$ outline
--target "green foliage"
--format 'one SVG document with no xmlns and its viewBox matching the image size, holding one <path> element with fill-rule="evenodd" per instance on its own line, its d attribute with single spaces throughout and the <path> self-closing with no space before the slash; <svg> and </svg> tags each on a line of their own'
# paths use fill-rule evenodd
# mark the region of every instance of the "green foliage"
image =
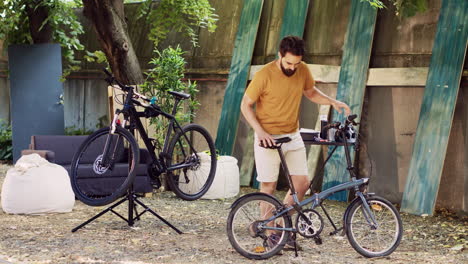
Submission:
<svg viewBox="0 0 468 264">
<path fill-rule="evenodd" d="M 211 32 L 214 32 L 218 18 L 208 0 L 161 0 L 155 5 L 153 0 L 145 0 L 141 6 L 139 18 L 145 17 L 150 26 L 149 40 L 153 41 L 155 47 L 157 47 L 160 42 L 165 39 L 170 31 L 184 32 L 189 36 L 194 46 L 197 46 L 197 33 L 194 29 L 199 27 L 206 28 Z"/>
<path fill-rule="evenodd" d="M 65 127 L 65 135 L 70 135 L 68 136 L 77 135 L 89 135 L 93 133 L 95 131 L 85 129 L 83 128 L 78 128 L 75 126 Z"/>
<path fill-rule="evenodd" d="M 382 1 L 378 0 L 361 0 L 361 2 L 368 2 L 372 7 L 377 8 L 384 8 L 385 6 Z"/>
<path fill-rule="evenodd" d="M 4 39 L 4 48 L 11 44 L 33 44 L 33 40 L 29 28 L 29 18 L 27 14 L 27 4 L 35 9 L 41 7 L 45 7 L 48 11 L 48 16 L 41 26 L 42 29 L 46 24 L 50 25 L 52 32 L 52 41 L 60 44 L 62 48 L 62 55 L 68 66 L 64 71 L 63 75 L 66 76 L 72 71 L 80 69 L 80 61 L 75 60 L 75 52 L 84 49 L 77 36 L 84 33 L 84 31 L 74 12 L 73 8 L 81 5 L 81 1 L 76 0 L 72 1 L 50 0 L 38 0 L 34 1 L 28 0 L 4 0 L 0 2 L 0 39 Z"/>
<path fill-rule="evenodd" d="M 398 16 L 406 17 L 410 17 L 416 15 L 417 12 L 421 13 L 426 11 L 428 7 L 427 0 L 393 0 L 394 4 L 396 7 Z"/>
<path fill-rule="evenodd" d="M 416 15 L 417 12 L 421 13 L 426 11 L 427 9 L 427 1 L 429 0 L 389 0 L 396 8 L 396 15 L 400 17 L 410 17 Z M 384 8 L 386 7 L 381 0 L 361 0 L 361 2 L 368 2 L 372 7 L 377 8 Z"/>
<path fill-rule="evenodd" d="M 108 66 L 105 68 L 109 68 L 109 65 L 105 53 L 99 50 L 97 50 L 93 52 L 86 51 L 86 55 L 84 55 L 84 59 L 85 59 L 89 62 L 105 63 Z"/>
<path fill-rule="evenodd" d="M 65 128 L 65 135 L 89 135 L 93 133 L 94 131 L 95 130 L 90 130 L 83 128 L 79 128 L 75 126 L 70 126 Z M 98 122 L 95 127 L 96 129 L 97 130 L 106 126 L 107 126 L 108 120 L 107 116 L 105 115 L 104 115 L 99 118 L 98 117 Z"/>
<path fill-rule="evenodd" d="M 13 156 L 12 152 L 13 148 L 12 143 L 12 135 L 11 126 L 10 126 L 4 122 L 5 121 L 0 120 L 0 160 L 12 160 Z"/>
<path fill-rule="evenodd" d="M 196 82 L 183 82 L 182 79 L 184 77 L 186 60 L 182 57 L 184 53 L 179 46 L 176 48 L 168 47 L 161 52 L 156 49 L 154 50 L 155 56 L 150 62 L 150 69 L 145 73 L 147 77 L 143 85 L 140 86 L 142 92 L 148 96 L 157 98 L 157 103 L 163 111 L 171 113 L 174 102 L 173 97 L 167 91 L 179 91 L 191 94 L 191 98 L 183 101 L 186 104 L 179 104 L 176 118 L 179 123 L 184 123 L 191 122 L 195 115 L 195 111 L 200 104 L 194 97 L 198 91 L 196 88 Z M 164 133 L 169 121 L 165 118 L 152 118 L 149 123 L 155 126 L 156 130 L 156 139 L 161 147 L 164 140 Z"/>
</svg>

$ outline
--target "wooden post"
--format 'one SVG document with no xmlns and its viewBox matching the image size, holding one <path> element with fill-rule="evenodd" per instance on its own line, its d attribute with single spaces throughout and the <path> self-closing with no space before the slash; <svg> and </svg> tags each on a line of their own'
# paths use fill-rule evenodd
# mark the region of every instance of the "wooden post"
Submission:
<svg viewBox="0 0 468 264">
<path fill-rule="evenodd" d="M 367 3 L 357 0 L 352 0 L 351 8 L 343 54 L 342 62 L 337 91 L 337 100 L 343 101 L 349 105 L 353 113 L 360 115 L 362 108 L 367 77 L 377 12 L 378 11 Z M 349 180 L 349 175 L 346 169 L 346 163 L 343 147 L 339 147 L 330 160 L 325 169 L 324 178 L 322 188 L 324 190 Z M 347 201 L 348 191 L 342 191 L 330 196 L 330 199 L 343 201 Z M 334 110 L 333 121 L 339 121 L 344 122 L 344 113 L 338 115 Z"/>
<path fill-rule="evenodd" d="M 467 45 L 468 29 L 468 0 L 443 0 L 430 63 L 429 71 L 418 123 L 411 161 L 402 202 L 401 211 L 419 215 L 425 214 L 432 215 L 434 210 L 447 148 L 460 82 Z"/>
<path fill-rule="evenodd" d="M 307 17 L 308 8 L 309 4 L 309 0 L 287 0 L 283 15 L 282 24 L 279 38 L 277 42 L 278 47 L 280 42 L 285 36 L 292 35 L 302 37 L 304 32 L 305 24 Z M 253 187 L 258 188 L 259 184 L 256 180 L 256 171 L 254 171 L 253 176 Z M 249 131 L 248 139 L 252 138 L 251 142 L 253 143 L 253 130 Z M 252 148 L 252 152 L 249 158 L 253 159 L 253 145 Z M 249 174 L 252 175 L 252 173 Z"/>
<path fill-rule="evenodd" d="M 223 105 L 216 138 L 216 147 L 221 155 L 231 155 L 236 136 L 240 111 L 240 105 L 246 86 L 255 42 L 263 4 L 263 0 L 250 0 L 244 2 L 241 16 L 235 41 L 229 76 L 225 93 Z"/>
</svg>

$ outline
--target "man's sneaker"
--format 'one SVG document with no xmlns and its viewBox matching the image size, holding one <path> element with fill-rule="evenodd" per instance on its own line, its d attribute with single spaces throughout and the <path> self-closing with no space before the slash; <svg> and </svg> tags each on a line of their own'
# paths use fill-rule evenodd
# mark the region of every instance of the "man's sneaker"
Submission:
<svg viewBox="0 0 468 264">
<path fill-rule="evenodd" d="M 295 239 L 295 235 L 290 234 L 290 235 L 284 247 L 285 250 L 294 250 L 295 243 L 297 246 L 297 250 L 300 251 L 302 250 L 302 246 L 301 248 L 297 243 Z M 280 228 L 282 228 L 282 226 L 277 224 L 276 226 Z M 274 234 L 279 237 L 277 238 L 280 239 L 280 235 L 278 234 Z"/>
<path fill-rule="evenodd" d="M 268 236 L 266 241 L 267 245 L 270 249 L 274 248 L 280 241 L 281 237 L 277 234 L 275 233 Z M 281 250 L 276 254 L 278 255 L 282 255 L 282 251 Z"/>
<path fill-rule="evenodd" d="M 267 243 L 270 248 L 272 248 L 276 246 L 280 241 L 281 237 L 279 234 L 275 233 L 268 236 Z M 302 249 L 292 237 L 289 237 L 284 247 L 285 250 L 290 250 L 290 249 L 294 250 L 294 246 L 295 244 L 297 245 L 297 249 L 298 251 L 302 250 Z"/>
<path fill-rule="evenodd" d="M 274 233 L 270 235 L 269 235 L 267 239 L 267 243 L 268 247 L 273 248 L 279 243 L 281 238 L 278 234 Z"/>
</svg>

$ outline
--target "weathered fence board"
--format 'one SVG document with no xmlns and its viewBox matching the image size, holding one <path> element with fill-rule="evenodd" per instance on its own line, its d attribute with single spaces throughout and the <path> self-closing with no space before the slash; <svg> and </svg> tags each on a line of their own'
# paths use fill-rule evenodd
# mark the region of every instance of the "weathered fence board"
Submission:
<svg viewBox="0 0 468 264">
<path fill-rule="evenodd" d="M 440 12 L 438 25 L 432 53 L 428 76 L 419 118 L 410 166 L 402 202 L 402 211 L 419 215 L 424 214 L 432 215 L 434 209 L 444 162 L 447 150 L 447 146 L 455 108 L 466 51 L 468 34 L 468 0 L 443 0 Z"/>
<path fill-rule="evenodd" d="M 309 4 L 309 0 L 287 0 L 286 3 L 283 15 L 281 28 L 279 37 L 277 42 L 279 47 L 280 42 L 285 36 L 292 35 L 303 37 L 303 36 L 308 9 Z M 248 140 L 251 140 L 253 144 L 253 130 L 250 130 L 248 136 Z M 258 187 L 258 183 L 256 180 L 256 172 L 253 173 L 254 179 L 254 187 Z M 247 158 L 249 159 L 253 159 L 253 147 L 251 152 Z M 251 173 L 246 175 L 253 175 Z"/>
<path fill-rule="evenodd" d="M 69 79 L 64 84 L 64 109 L 65 127 L 69 130 L 82 130 L 93 131 L 97 129 L 99 125 L 105 125 L 107 122 L 108 108 L 106 82 L 99 79 Z"/>
<path fill-rule="evenodd" d="M 340 74 L 337 91 L 337 100 L 343 101 L 349 105 L 352 111 L 360 116 L 362 108 L 372 44 L 376 20 L 377 10 L 371 7 L 366 3 L 359 0 L 353 0 L 352 2 L 345 43 L 343 50 L 343 56 Z M 349 175 L 346 169 L 346 164 L 344 156 L 344 149 L 340 146 L 326 165 L 325 170 L 322 188 L 326 189 L 349 180 Z M 347 201 L 348 191 L 342 191 L 330 196 L 331 199 Z M 333 120 L 337 120 L 343 121 L 345 117 L 343 113 L 339 114 L 335 111 L 333 114 Z"/>
<path fill-rule="evenodd" d="M 252 0 L 248 1 L 244 1 L 244 3 L 235 42 L 228 81 L 225 91 L 224 100 L 216 138 L 216 147 L 222 155 L 231 155 L 236 135 L 240 111 L 240 105 L 246 86 L 255 42 L 263 4 L 263 0 Z"/>
</svg>

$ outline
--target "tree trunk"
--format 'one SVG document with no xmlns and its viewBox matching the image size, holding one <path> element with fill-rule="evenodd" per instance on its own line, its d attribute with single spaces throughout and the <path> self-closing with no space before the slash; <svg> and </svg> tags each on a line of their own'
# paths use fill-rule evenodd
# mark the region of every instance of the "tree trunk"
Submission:
<svg viewBox="0 0 468 264">
<path fill-rule="evenodd" d="M 124 10 L 123 0 L 83 0 L 84 8 L 84 15 L 91 20 L 98 35 L 98 38 L 114 75 L 119 81 L 125 84 L 140 84 L 144 81 L 142 72 L 138 60 L 127 31 L 127 25 Z"/>
<path fill-rule="evenodd" d="M 52 42 L 52 29 L 48 22 L 42 27 L 43 22 L 47 19 L 49 11 L 45 6 L 38 6 L 39 4 L 37 0 L 27 3 L 25 8 L 29 19 L 29 27 L 32 39 L 34 44 L 48 43 Z"/>
</svg>

